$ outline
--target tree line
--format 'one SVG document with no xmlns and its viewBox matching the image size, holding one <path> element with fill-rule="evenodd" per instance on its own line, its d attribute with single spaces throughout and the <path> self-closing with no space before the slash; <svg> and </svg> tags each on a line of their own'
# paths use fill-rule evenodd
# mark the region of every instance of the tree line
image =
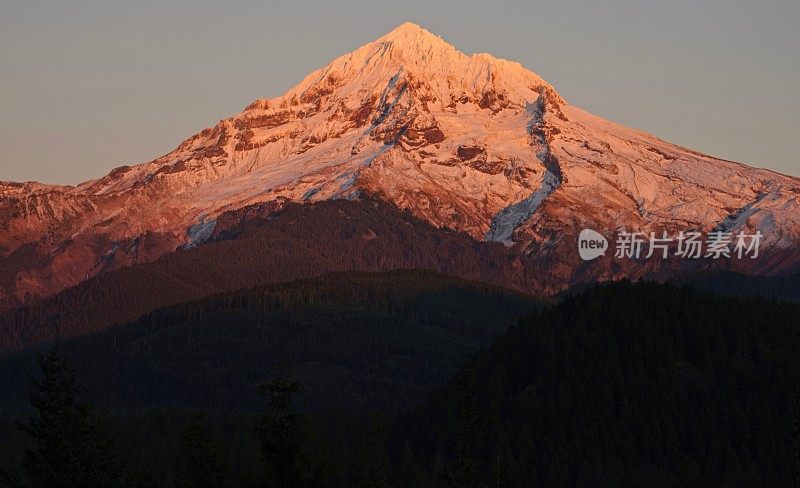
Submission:
<svg viewBox="0 0 800 488">
<path fill-rule="evenodd" d="M 32 381 L 29 400 L 34 412 L 30 417 L 16 424 L 26 437 L 23 459 L 19 466 L 0 468 L 0 486 L 7 488 L 44 488 L 67 487 L 84 488 L 145 487 L 154 486 L 153 476 L 125 459 L 124 439 L 120 439 L 107 413 L 100 411 L 85 399 L 85 391 L 77 381 L 75 367 L 54 348 L 48 353 L 37 356 L 41 375 Z M 309 443 L 312 436 L 308 429 L 307 416 L 293 409 L 293 399 L 300 387 L 298 383 L 288 381 L 279 375 L 258 389 L 264 400 L 264 410 L 253 426 L 260 450 L 259 486 L 297 488 L 323 486 L 323 467 L 310 450 Z M 170 486 L 177 488 L 215 488 L 226 486 L 229 473 L 221 454 L 219 442 L 205 424 L 201 414 L 191 417 L 180 435 L 179 443 L 171 462 L 173 466 Z"/>
<path fill-rule="evenodd" d="M 470 356 L 458 370 L 410 409 L 385 404 L 371 411 L 333 402 L 310 409 L 302 400 L 314 387 L 278 367 L 258 388 L 259 410 L 233 419 L 212 408 L 147 416 L 129 412 L 123 404 L 107 415 L 90 405 L 74 368 L 55 351 L 39 357 L 40 376 L 30 385 L 31 414 L 16 428 L 24 451 L 17 463 L 5 467 L 2 479 L 6 486 L 381 486 L 413 487 L 564 486 L 797 486 L 800 476 L 800 306 L 757 298 L 725 297 L 667 285 L 621 282 L 596 286 L 525 317 Z M 326 395 L 354 386 L 344 378 Z M 155 451 L 158 456 L 141 461 L 146 451 Z M 290 347 L 294 337 L 287 336 L 282 347 Z M 78 480 L 58 485 L 55 480 Z M 338 371 L 330 362 L 325 368 Z"/>
</svg>

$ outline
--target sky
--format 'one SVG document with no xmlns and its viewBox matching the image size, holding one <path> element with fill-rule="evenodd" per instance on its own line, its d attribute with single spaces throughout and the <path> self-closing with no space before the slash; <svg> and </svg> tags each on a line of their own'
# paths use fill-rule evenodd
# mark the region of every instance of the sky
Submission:
<svg viewBox="0 0 800 488">
<path fill-rule="evenodd" d="M 800 4 L 795 0 L 552 1 L 367 1 L 345 0 L 308 2 L 228 1 L 83 1 L 0 0 L 0 180 L 72 184 L 101 176 L 115 167 L 149 161 L 172 150 L 185 138 L 241 110 L 254 99 L 276 97 L 331 60 L 377 38 L 408 20 L 419 24 L 467 53 L 483 52 L 518 61 L 547 80 L 569 102 L 602 117 L 655 134 L 665 140 L 723 158 L 800 176 Z"/>
</svg>

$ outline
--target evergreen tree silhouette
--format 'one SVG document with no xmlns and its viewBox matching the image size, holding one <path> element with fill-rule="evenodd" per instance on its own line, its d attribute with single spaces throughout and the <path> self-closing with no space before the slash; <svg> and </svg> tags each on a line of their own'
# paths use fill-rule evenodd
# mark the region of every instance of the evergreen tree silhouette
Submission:
<svg viewBox="0 0 800 488">
<path fill-rule="evenodd" d="M 30 404 L 36 409 L 36 414 L 18 425 L 29 436 L 29 445 L 26 449 L 22 469 L 32 488 L 93 488 L 122 486 L 121 469 L 114 455 L 113 439 L 106 420 L 95 412 L 89 403 L 83 400 L 83 389 L 76 384 L 74 367 L 53 349 L 46 355 L 39 355 L 38 361 L 42 377 L 34 380 L 29 395 Z"/>
<path fill-rule="evenodd" d="M 314 466 L 311 456 L 307 449 L 309 438 L 306 415 L 291 410 L 293 397 L 300 389 L 301 385 L 295 382 L 288 382 L 278 375 L 271 382 L 260 387 L 259 391 L 266 400 L 266 411 L 260 419 L 256 431 L 260 445 L 262 460 L 265 464 L 267 480 L 265 486 L 269 488 L 300 488 L 322 486 L 322 468 Z"/>
</svg>

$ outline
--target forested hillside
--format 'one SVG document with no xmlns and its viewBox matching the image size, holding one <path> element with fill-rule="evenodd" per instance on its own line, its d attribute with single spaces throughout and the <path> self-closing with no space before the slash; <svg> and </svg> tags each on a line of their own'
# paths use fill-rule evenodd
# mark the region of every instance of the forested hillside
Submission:
<svg viewBox="0 0 800 488">
<path fill-rule="evenodd" d="M 424 271 L 396 271 L 372 274 L 342 273 L 209 297 L 153 312 L 130 324 L 95 334 L 60 342 L 59 350 L 74 361 L 95 402 L 113 408 L 150 407 L 219 408 L 249 411 L 258 405 L 257 386 L 279 369 L 304 385 L 303 399 L 311 410 L 334 407 L 350 410 L 382 410 L 410 407 L 456 370 L 464 357 L 539 306 L 539 301 L 521 293 Z M 6 387 L 0 403 L 8 409 L 25 398 L 28 372 L 35 368 L 31 351 L 0 361 L 0 378 Z"/>
<path fill-rule="evenodd" d="M 335 271 L 382 271 L 394 269 L 431 269 L 448 275 L 510 288 L 541 296 L 562 289 L 553 282 L 554 276 L 543 263 L 498 243 L 475 241 L 466 234 L 434 226 L 387 203 L 365 195 L 358 201 L 337 200 L 317 202 L 312 205 L 288 203 L 281 207 L 256 205 L 223 214 L 218 220 L 211 240 L 188 249 L 179 249 L 154 261 L 127 266 L 109 257 L 108 270 L 52 297 L 32 301 L 25 306 L 0 314 L 0 355 L 38 343 L 78 336 L 135 320 L 148 312 L 217 293 L 237 291 L 262 285 L 312 277 Z M 797 275 L 760 277 L 721 271 L 705 271 L 688 274 L 654 272 L 653 278 L 667 279 L 724 294 L 745 295 L 755 294 L 781 300 L 800 301 L 800 279 Z M 568 295 L 591 285 L 583 283 L 564 293 Z M 590 278 L 579 274 L 573 277 L 578 283 Z M 707 264 L 695 263 L 696 268 Z"/>
<path fill-rule="evenodd" d="M 352 467 L 366 457 L 361 442 L 373 442 L 373 425 L 386 435 L 389 419 L 423 401 L 455 372 L 469 354 L 526 315 L 541 307 L 541 301 L 515 291 L 449 277 L 431 271 L 395 271 L 379 273 L 343 273 L 212 296 L 153 312 L 132 323 L 98 333 L 61 341 L 56 349 L 76 366 L 76 375 L 89 400 L 98 407 L 109 410 L 116 426 L 117 457 L 129 461 L 129 468 L 151 480 L 143 486 L 170 486 L 183 431 L 199 413 L 220 448 L 227 475 L 225 486 L 257 486 L 262 473 L 254 427 L 265 402 L 258 388 L 282 375 L 301 386 L 290 407 L 311 416 L 315 455 L 324 460 L 328 486 L 347 485 L 354 475 Z M 28 350 L 0 360 L 0 383 L 4 384 L 0 405 L 0 456 L 13 464 L 21 457 L 24 437 L 14 423 L 28 413 L 27 394 L 37 369 L 34 351 Z M 383 442 L 375 456 L 388 460 Z M 53 346 L 45 343 L 36 349 L 45 353 Z"/>
<path fill-rule="evenodd" d="M 535 270 L 527 270 L 502 244 L 477 242 L 465 234 L 437 228 L 387 203 L 366 198 L 359 201 L 335 200 L 308 205 L 288 204 L 276 213 L 262 213 L 255 207 L 223 216 L 215 240 L 190 249 L 178 250 L 155 261 L 105 272 L 57 295 L 0 315 L 0 352 L 42 342 L 84 334 L 131 321 L 150 311 L 209 295 L 321 275 L 333 271 L 381 271 L 395 269 L 431 269 L 453 276 L 524 290 L 535 290 L 541 275 Z"/>
<path fill-rule="evenodd" d="M 792 471 L 798 468 L 795 408 L 800 384 L 800 307 L 756 299 L 722 298 L 695 291 L 660 285 L 620 283 L 599 285 L 529 318 L 499 337 L 487 351 L 479 353 L 431 403 L 416 412 L 397 444 L 398 458 L 409 458 L 410 450 L 416 450 L 413 465 L 426 465 L 424 470 L 406 473 L 402 485 L 416 477 L 433 485 L 442 475 L 469 480 L 468 486 L 792 486 Z"/>
<path fill-rule="evenodd" d="M 785 276 L 755 276 L 726 271 L 708 271 L 679 275 L 669 281 L 675 285 L 685 285 L 723 295 L 743 297 L 758 296 L 773 300 L 800 303 L 800 275 L 796 274 Z"/>
<path fill-rule="evenodd" d="M 153 312 L 131 324 L 59 343 L 58 351 L 77 365 L 76 377 L 86 388 L 86 399 L 111 414 L 114 436 L 96 460 L 113 455 L 121 464 L 120 476 L 134 480 L 122 486 L 193 486 L 199 476 L 219 480 L 219 486 L 262 486 L 276 475 L 274 459 L 283 459 L 280 475 L 303 481 L 295 486 L 788 486 L 800 469 L 800 306 L 757 298 L 724 297 L 668 285 L 622 282 L 597 285 L 547 308 L 524 294 L 426 272 L 397 271 L 374 274 L 345 273 L 215 296 Z M 32 440 L 14 424 L 29 415 L 27 374 L 37 370 L 30 352 L 0 361 L 0 379 L 7 387 L 0 424 L 0 455 L 8 466 L 21 466 L 22 448 Z"/>
</svg>

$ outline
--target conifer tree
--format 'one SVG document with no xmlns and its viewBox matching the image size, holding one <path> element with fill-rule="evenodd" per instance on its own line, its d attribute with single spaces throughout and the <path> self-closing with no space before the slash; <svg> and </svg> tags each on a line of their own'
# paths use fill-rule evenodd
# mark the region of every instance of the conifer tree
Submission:
<svg viewBox="0 0 800 488">
<path fill-rule="evenodd" d="M 300 390 L 300 383 L 288 382 L 278 375 L 269 383 L 261 386 L 259 390 L 266 400 L 266 411 L 259 421 L 256 432 L 260 444 L 262 459 L 265 464 L 267 479 L 266 488 L 298 488 L 322 486 L 322 469 L 314 464 L 307 446 L 309 439 L 306 415 L 292 411 L 293 396 Z"/>
<path fill-rule="evenodd" d="M 84 390 L 77 385 L 74 367 L 53 349 L 49 354 L 39 356 L 38 360 L 42 376 L 34 381 L 29 394 L 30 402 L 36 411 L 35 415 L 18 425 L 29 436 L 29 445 L 26 449 L 22 467 L 31 488 L 49 488 L 58 487 L 73 488 L 114 487 L 122 485 L 121 469 L 115 458 L 113 442 L 107 420 L 96 413 L 89 403 L 82 399 Z"/>
</svg>

